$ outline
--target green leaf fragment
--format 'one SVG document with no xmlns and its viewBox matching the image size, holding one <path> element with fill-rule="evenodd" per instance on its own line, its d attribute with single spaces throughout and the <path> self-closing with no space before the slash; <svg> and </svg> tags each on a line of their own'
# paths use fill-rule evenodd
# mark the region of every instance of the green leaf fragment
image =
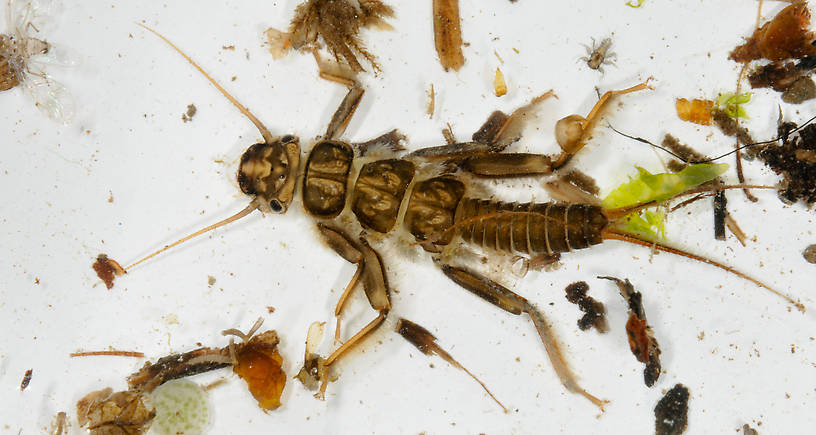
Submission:
<svg viewBox="0 0 816 435">
<path fill-rule="evenodd" d="M 636 167 L 638 174 L 634 179 L 630 177 L 630 181 L 619 186 L 603 199 L 602 206 L 607 209 L 620 208 L 652 201 L 659 202 L 711 180 L 724 173 L 728 168 L 728 163 L 717 164 L 705 163 L 701 164 L 691 165 L 676 173 L 670 173 L 652 174 L 640 167 Z"/>
<path fill-rule="evenodd" d="M 750 91 L 742 94 L 727 93 L 720 94 L 717 100 L 717 107 L 724 112 L 730 117 L 735 118 L 749 118 L 745 109 L 741 106 L 751 101 L 751 95 Z"/>
<path fill-rule="evenodd" d="M 639 235 L 647 239 L 652 240 L 660 239 L 665 237 L 665 209 L 659 209 L 656 211 L 644 210 L 639 213 L 633 213 L 626 216 L 619 227 L 627 232 Z"/>
<path fill-rule="evenodd" d="M 602 201 L 602 206 L 606 209 L 613 209 L 627 207 L 650 202 L 660 202 L 714 179 L 725 172 L 728 168 L 728 164 L 716 164 L 706 163 L 702 164 L 691 165 L 676 173 L 670 173 L 652 174 L 643 168 L 637 167 L 638 175 L 610 192 Z M 661 209 L 656 211 L 646 210 L 630 214 L 620 220 L 619 225 L 623 230 L 652 240 L 665 237 L 665 227 L 664 223 L 665 211 Z"/>
<path fill-rule="evenodd" d="M 637 0 L 634 2 L 631 0 L 627 2 L 626 5 L 633 8 L 637 8 L 641 7 L 645 0 Z"/>
</svg>

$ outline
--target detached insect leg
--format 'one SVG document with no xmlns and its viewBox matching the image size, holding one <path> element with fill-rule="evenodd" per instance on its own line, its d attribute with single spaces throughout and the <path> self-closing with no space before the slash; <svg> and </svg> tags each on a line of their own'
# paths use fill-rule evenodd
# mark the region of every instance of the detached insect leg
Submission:
<svg viewBox="0 0 816 435">
<path fill-rule="evenodd" d="M 524 298 L 492 280 L 466 269 L 441 264 L 441 270 L 450 279 L 462 287 L 496 306 L 516 315 L 523 313 L 528 314 L 532 320 L 546 349 L 550 361 L 560 380 L 567 390 L 584 396 L 603 411 L 603 406 L 607 401 L 599 399 L 581 387 L 563 357 L 560 344 L 543 313 L 534 305 Z"/>
</svg>

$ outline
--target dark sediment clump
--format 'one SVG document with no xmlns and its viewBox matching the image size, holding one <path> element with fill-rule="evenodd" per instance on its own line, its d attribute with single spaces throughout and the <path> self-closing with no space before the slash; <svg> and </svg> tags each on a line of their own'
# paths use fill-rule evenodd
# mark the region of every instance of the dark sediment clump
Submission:
<svg viewBox="0 0 816 435">
<path fill-rule="evenodd" d="M 579 309 L 585 313 L 577 322 L 580 330 L 586 330 L 593 326 L 601 333 L 607 332 L 608 326 L 605 317 L 606 311 L 604 305 L 586 294 L 589 289 L 589 285 L 585 281 L 580 281 L 571 284 L 566 287 L 566 299 L 570 302 L 578 305 Z"/>
<path fill-rule="evenodd" d="M 757 157 L 776 173 L 783 176 L 779 192 L 779 196 L 782 201 L 790 204 L 801 200 L 811 207 L 816 201 L 816 125 L 808 125 L 795 133 L 791 133 L 797 126 L 793 123 L 788 122 L 780 125 L 779 132 L 781 139 L 781 144 L 772 144 L 762 147 L 757 154 Z"/>
<path fill-rule="evenodd" d="M 677 384 L 665 394 L 660 400 L 654 409 L 656 428 L 655 435 L 678 435 L 684 432 L 688 423 L 688 409 L 689 391 L 683 384 Z"/>
</svg>

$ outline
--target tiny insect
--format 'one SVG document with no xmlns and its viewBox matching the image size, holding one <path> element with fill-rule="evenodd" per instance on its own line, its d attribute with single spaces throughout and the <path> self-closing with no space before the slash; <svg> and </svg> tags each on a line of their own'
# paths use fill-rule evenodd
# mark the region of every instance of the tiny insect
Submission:
<svg viewBox="0 0 816 435">
<path fill-rule="evenodd" d="M 547 352 L 555 373 L 567 391 L 584 397 L 602 410 L 606 402 L 582 388 L 563 355 L 561 344 L 544 313 L 533 302 L 490 279 L 464 267 L 448 263 L 457 261 L 454 240 L 484 249 L 486 254 L 515 253 L 534 260 L 596 245 L 606 240 L 617 240 L 645 246 L 711 264 L 768 289 L 795 304 L 789 297 L 726 265 L 642 237 L 625 230 L 626 216 L 681 194 L 671 189 L 678 183 L 667 183 L 665 177 L 639 177 L 638 182 L 662 188 L 656 197 L 636 198 L 636 202 L 609 208 L 587 203 L 509 203 L 479 198 L 464 173 L 483 178 L 499 178 L 549 175 L 566 165 L 590 140 L 604 108 L 616 96 L 651 89 L 647 80 L 630 88 L 605 92 L 586 117 L 572 114 L 556 122 L 556 140 L 562 151 L 555 155 L 501 152 L 520 137 L 519 128 L 527 112 L 554 93 L 548 91 L 510 114 L 494 111 L 470 141 L 425 148 L 394 158 L 374 160 L 365 154 L 373 147 L 396 152 L 403 137 L 394 130 L 364 144 L 348 143 L 341 138 L 364 93 L 355 81 L 320 75 L 348 85 L 349 91 L 332 117 L 325 134 L 311 146 L 302 165 L 300 140 L 292 134 L 274 137 L 266 127 L 195 62 L 163 36 L 142 25 L 166 42 L 193 66 L 257 127 L 264 140 L 249 147 L 242 155 L 236 179 L 240 188 L 250 199 L 248 206 L 230 217 L 195 232 L 125 267 L 126 271 L 183 242 L 257 211 L 282 215 L 291 207 L 298 188 L 302 204 L 328 246 L 341 257 L 358 268 L 340 297 L 334 312 L 337 319 L 335 339 L 342 344 L 324 359 L 307 351 L 303 376 L 318 376 L 309 385 L 325 384 L 334 363 L 383 324 L 392 308 L 386 271 L 381 255 L 369 244 L 376 236 L 404 230 L 434 259 L 442 273 L 458 285 L 513 315 L 528 314 Z M 369 323 L 342 343 L 340 339 L 342 310 L 350 294 L 361 285 L 375 315 Z M 417 169 L 442 162 L 457 169 L 452 172 L 429 174 Z"/>
<path fill-rule="evenodd" d="M 63 123 L 69 123 L 74 111 L 72 98 L 62 84 L 54 80 L 46 71 L 46 65 L 52 64 L 69 65 L 73 63 L 71 56 L 61 48 L 45 40 L 43 36 L 52 19 L 48 13 L 52 3 L 46 0 L 15 1 L 11 0 L 8 5 L 7 16 L 8 34 L 0 34 L 0 92 L 19 87 L 31 98 L 38 109 L 49 117 Z"/>
<path fill-rule="evenodd" d="M 612 44 L 611 38 L 604 38 L 600 43 L 596 45 L 596 41 L 593 37 L 591 46 L 584 45 L 588 56 L 581 57 L 580 60 L 585 61 L 587 65 L 590 69 L 597 70 L 603 73 L 603 65 L 614 65 L 614 61 L 616 58 L 616 53 L 608 51 Z"/>
</svg>

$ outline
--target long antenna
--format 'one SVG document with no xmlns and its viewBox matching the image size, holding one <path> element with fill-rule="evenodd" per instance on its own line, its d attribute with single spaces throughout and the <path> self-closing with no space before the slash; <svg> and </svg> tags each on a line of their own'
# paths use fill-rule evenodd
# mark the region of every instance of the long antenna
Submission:
<svg viewBox="0 0 816 435">
<path fill-rule="evenodd" d="M 127 271 L 141 263 L 190 239 L 242 218 L 246 216 L 257 209 L 257 204 L 254 199 L 247 207 L 233 215 L 214 224 L 208 226 L 170 244 L 125 267 L 124 270 Z"/>
<path fill-rule="evenodd" d="M 269 144 L 273 143 L 274 139 L 269 131 L 258 118 L 257 118 L 244 106 L 239 102 L 229 93 L 201 67 L 186 54 L 164 36 L 151 28 L 143 24 L 137 22 L 136 24 L 153 33 L 165 42 L 183 57 L 205 77 L 210 82 L 258 128 L 266 143 Z"/>
</svg>

